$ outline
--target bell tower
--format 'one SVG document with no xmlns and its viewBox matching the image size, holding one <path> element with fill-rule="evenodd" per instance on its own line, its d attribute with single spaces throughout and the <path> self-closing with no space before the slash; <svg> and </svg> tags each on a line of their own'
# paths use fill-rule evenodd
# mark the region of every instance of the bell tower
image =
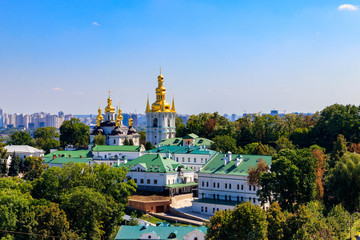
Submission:
<svg viewBox="0 0 360 240">
<path fill-rule="evenodd" d="M 176 133 L 175 123 L 176 117 L 175 104 L 173 98 L 172 107 L 165 99 L 166 90 L 163 85 L 164 81 L 164 78 L 161 73 L 161 67 L 160 69 L 160 74 L 158 77 L 158 86 L 155 91 L 156 93 L 156 100 L 150 107 L 149 100 L 149 95 L 147 99 L 146 110 L 145 109 L 147 123 L 146 128 L 146 141 L 150 142 L 154 145 L 158 144 L 164 139 L 174 138 Z"/>
</svg>

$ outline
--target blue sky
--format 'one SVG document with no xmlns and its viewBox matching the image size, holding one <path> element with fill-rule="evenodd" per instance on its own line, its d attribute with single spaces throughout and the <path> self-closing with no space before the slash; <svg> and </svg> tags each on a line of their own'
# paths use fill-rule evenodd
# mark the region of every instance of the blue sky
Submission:
<svg viewBox="0 0 360 240">
<path fill-rule="evenodd" d="M 346 1 L 318 0 L 278 1 L 189 1 L 88 1 L 33 1 L 0 0 L 0 106 L 8 113 L 20 112 L 29 113 L 40 111 L 55 113 L 61 110 L 67 113 L 81 114 L 96 113 L 99 102 L 104 106 L 110 88 L 114 103 L 120 102 L 124 112 L 144 112 L 147 93 L 154 102 L 157 77 L 161 65 L 167 91 L 167 98 L 170 103 L 174 93 L 178 113 L 218 112 L 222 113 L 267 112 L 274 108 L 282 112 L 314 112 L 335 103 L 360 105 L 360 9 L 360 0 Z"/>
</svg>

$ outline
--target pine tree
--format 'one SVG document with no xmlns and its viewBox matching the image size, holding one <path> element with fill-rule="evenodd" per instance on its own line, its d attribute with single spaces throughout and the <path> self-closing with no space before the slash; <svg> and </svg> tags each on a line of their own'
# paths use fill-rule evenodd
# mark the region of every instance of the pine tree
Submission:
<svg viewBox="0 0 360 240">
<path fill-rule="evenodd" d="M 16 176 L 18 175 L 20 170 L 21 160 L 19 156 L 14 154 L 16 153 L 14 152 L 12 156 L 12 158 L 10 166 L 8 175 L 11 176 Z"/>
<path fill-rule="evenodd" d="M 129 141 L 126 137 L 123 143 L 123 145 L 129 145 Z"/>
<path fill-rule="evenodd" d="M 131 138 L 129 141 L 129 145 L 133 146 L 134 144 L 133 140 Z"/>
</svg>

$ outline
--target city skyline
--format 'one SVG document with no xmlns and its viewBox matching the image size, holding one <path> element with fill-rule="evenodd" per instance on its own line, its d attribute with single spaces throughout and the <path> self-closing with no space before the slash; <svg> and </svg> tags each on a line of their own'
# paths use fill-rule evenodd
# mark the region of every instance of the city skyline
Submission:
<svg viewBox="0 0 360 240">
<path fill-rule="evenodd" d="M 42 111 L 52 113 L 60 111 L 76 114 L 96 113 L 100 101 L 103 108 L 106 104 L 107 90 L 111 90 L 114 103 L 120 102 L 124 112 L 144 113 L 148 93 L 151 103 L 155 100 L 155 88 L 160 65 L 164 79 L 164 85 L 167 91 L 166 99 L 170 102 L 174 94 L 177 112 L 193 114 L 204 112 L 234 113 L 253 112 L 269 112 L 274 108 L 282 112 L 315 112 L 335 103 L 359 105 L 360 101 L 357 91 L 360 87 L 360 71 L 356 63 L 360 50 L 358 46 L 360 34 L 357 24 L 360 20 L 359 1 L 289 1 L 226 2 L 188 1 L 110 2 L 103 4 L 98 1 L 68 1 L 54 2 L 0 1 L 0 81 L 4 91 L 0 96 L 0 104 L 5 112 L 32 113 Z"/>
</svg>

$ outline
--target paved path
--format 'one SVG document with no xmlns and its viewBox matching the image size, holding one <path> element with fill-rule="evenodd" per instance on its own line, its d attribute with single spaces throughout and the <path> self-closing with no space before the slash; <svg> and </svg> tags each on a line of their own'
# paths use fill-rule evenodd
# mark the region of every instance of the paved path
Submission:
<svg viewBox="0 0 360 240">
<path fill-rule="evenodd" d="M 180 217 L 167 213 L 149 213 L 152 215 L 161 219 L 168 220 L 175 222 L 186 224 L 190 224 L 198 226 L 202 226 L 203 224 L 203 222 L 189 219 Z"/>
</svg>

